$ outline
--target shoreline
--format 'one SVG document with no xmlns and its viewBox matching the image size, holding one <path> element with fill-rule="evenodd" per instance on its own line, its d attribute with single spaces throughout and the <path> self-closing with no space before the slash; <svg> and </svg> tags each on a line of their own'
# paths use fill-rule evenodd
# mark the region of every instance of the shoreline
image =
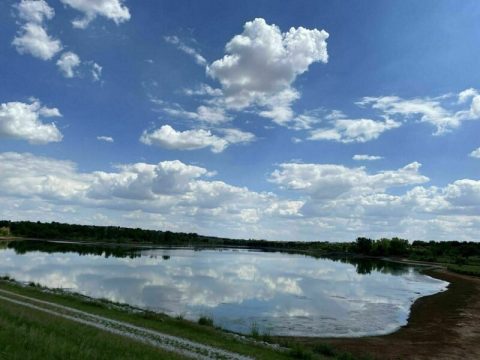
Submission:
<svg viewBox="0 0 480 360">
<path fill-rule="evenodd" d="M 412 304 L 407 324 L 396 331 L 386 335 L 351 338 L 313 338 L 297 337 L 293 339 L 306 346 L 313 346 L 323 343 L 359 356 L 371 356 L 375 359 L 476 359 L 480 358 L 480 295 L 480 279 L 451 272 L 443 268 L 437 267 L 432 269 L 426 269 L 421 271 L 427 275 L 450 283 L 446 291 L 419 298 Z"/>
<path fill-rule="evenodd" d="M 421 297 L 414 301 L 411 306 L 407 324 L 392 332 L 384 335 L 357 337 L 308 337 L 272 336 L 273 340 L 281 343 L 288 342 L 297 343 L 312 348 L 321 344 L 327 344 L 341 351 L 345 351 L 360 356 L 371 356 L 376 359 L 467 359 L 480 358 L 480 289 L 480 278 L 451 272 L 442 264 L 430 262 L 412 261 L 407 259 L 378 257 L 376 259 L 409 265 L 426 267 L 418 271 L 426 275 L 449 283 L 447 290 L 434 294 Z M 156 247 L 149 244 L 118 244 L 96 243 L 96 245 L 133 245 L 139 248 Z M 0 237 L 0 240 L 34 240 L 49 241 L 44 239 L 6 238 Z M 90 244 L 85 242 L 59 240 L 59 242 L 83 244 Z M 281 252 L 286 249 L 276 249 Z"/>
</svg>

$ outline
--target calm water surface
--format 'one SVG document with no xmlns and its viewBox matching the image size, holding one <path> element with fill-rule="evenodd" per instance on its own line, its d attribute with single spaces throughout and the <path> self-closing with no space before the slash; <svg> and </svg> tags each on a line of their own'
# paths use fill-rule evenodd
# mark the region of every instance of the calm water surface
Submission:
<svg viewBox="0 0 480 360">
<path fill-rule="evenodd" d="M 60 251 L 58 246 L 20 245 L 15 242 L 0 250 L 0 275 L 8 275 L 19 281 L 32 282 L 54 288 L 64 288 L 96 298 L 104 298 L 194 320 L 203 315 L 212 317 L 217 325 L 236 332 L 249 333 L 254 326 L 273 335 L 323 336 L 359 336 L 389 333 L 406 324 L 411 304 L 419 297 L 445 290 L 448 283 L 420 274 L 414 267 L 375 261 L 342 262 L 299 255 L 243 250 L 219 250 L 163 249 L 137 251 L 126 254 L 105 254 L 100 250 L 90 251 L 64 248 Z"/>
</svg>

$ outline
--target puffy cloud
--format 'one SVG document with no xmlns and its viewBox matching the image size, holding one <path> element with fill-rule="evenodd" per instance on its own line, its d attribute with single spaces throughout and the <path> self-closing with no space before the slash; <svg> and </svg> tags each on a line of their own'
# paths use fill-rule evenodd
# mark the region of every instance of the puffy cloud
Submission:
<svg viewBox="0 0 480 360">
<path fill-rule="evenodd" d="M 345 194 L 360 193 L 365 194 L 378 192 L 393 187 L 411 185 L 427 182 L 429 179 L 418 172 L 422 164 L 414 162 L 400 169 L 392 171 L 383 171 L 373 175 L 368 174 L 363 167 L 357 168 L 349 168 L 341 165 L 323 164 L 310 164 L 288 163 L 280 164 L 280 169 L 275 170 L 271 175 L 270 181 L 285 188 L 304 192 L 313 198 L 320 199 L 333 199 Z"/>
<path fill-rule="evenodd" d="M 97 136 L 97 140 L 106 142 L 113 143 L 114 141 L 114 139 L 112 137 L 108 136 Z"/>
<path fill-rule="evenodd" d="M 45 21 L 54 18 L 55 12 L 44 0 L 21 0 L 21 2 L 14 6 L 18 13 L 19 18 L 25 22 L 18 31 L 12 43 L 20 54 L 30 54 L 35 57 L 45 60 L 50 60 L 60 52 L 63 47 L 61 41 L 50 36 L 47 32 Z M 90 71 L 92 77 L 94 81 L 99 81 L 101 76 L 102 67 L 93 61 L 87 61 L 82 63 L 79 56 L 73 52 L 67 51 L 57 60 L 56 64 L 60 71 L 65 77 L 70 78 L 83 75 L 85 71 Z M 74 3 L 78 5 L 83 2 L 88 3 L 94 7 L 109 7 L 108 1 L 72 0 L 62 0 L 65 2 L 70 2 L 73 7 Z M 111 3 L 118 2 L 116 0 Z"/>
<path fill-rule="evenodd" d="M 478 91 L 477 90 L 473 88 L 470 88 L 460 92 L 458 95 L 458 102 L 461 104 L 465 103 L 470 99 L 478 95 Z"/>
<path fill-rule="evenodd" d="M 65 77 L 69 78 L 73 78 L 76 74 L 76 69 L 81 63 L 80 59 L 78 55 L 72 52 L 65 52 L 56 63 L 59 69 Z"/>
<path fill-rule="evenodd" d="M 234 202 L 236 202 L 236 205 L 241 205 L 246 203 L 251 205 L 252 197 L 261 197 L 256 194 L 250 193 L 247 188 L 233 186 L 221 181 L 199 181 L 192 184 L 193 195 L 185 200 L 189 203 L 194 204 L 204 209 L 211 209 Z M 241 210 L 255 211 L 254 207 L 250 209 L 243 209 Z"/>
<path fill-rule="evenodd" d="M 415 162 L 397 170 L 382 171 L 374 174 L 368 174 L 364 168 L 347 168 L 339 165 L 317 164 L 282 164 L 272 174 L 270 180 L 284 188 L 300 195 L 305 202 L 299 211 L 303 217 L 301 221 L 314 225 L 321 219 L 323 230 L 341 236 L 345 233 L 364 234 L 371 236 L 392 236 L 399 235 L 419 239 L 458 239 L 471 240 L 475 238 L 475 231 L 480 223 L 480 181 L 468 179 L 458 180 L 443 188 L 416 186 L 403 193 L 398 189 L 392 194 L 391 188 L 402 186 L 408 187 L 425 182 L 429 179 L 419 173 L 420 164 Z M 462 226 L 469 230 L 462 231 Z M 455 226 L 455 220 L 459 221 Z"/>
<path fill-rule="evenodd" d="M 87 27 L 90 23 L 93 20 L 98 16 L 102 16 L 113 21 L 118 24 L 128 21 L 131 16 L 128 7 L 124 5 L 124 0 L 61 0 L 61 2 L 84 14 L 83 18 L 75 19 L 72 23 L 74 27 L 83 29 Z"/>
<path fill-rule="evenodd" d="M 178 131 L 174 129 L 169 125 L 164 125 L 150 133 L 146 131 L 142 134 L 140 141 L 148 145 L 157 145 L 168 149 L 183 150 L 195 150 L 210 147 L 212 152 L 219 153 L 225 150 L 230 144 L 243 143 L 252 141 L 256 138 L 253 134 L 236 129 L 222 129 L 217 131 L 224 134 L 223 138 L 215 135 L 209 130 L 197 129 L 182 131 Z"/>
<path fill-rule="evenodd" d="M 470 156 L 476 158 L 480 158 L 480 147 L 472 151 L 469 155 Z"/>
<path fill-rule="evenodd" d="M 62 140 L 62 135 L 54 123 L 46 124 L 42 122 L 42 118 L 49 117 L 57 117 L 62 116 L 57 108 L 49 108 L 42 105 L 37 99 L 30 103 L 14 102 L 2 103 L 0 106 L 0 137 L 5 137 L 26 140 L 33 144 L 45 144 L 51 142 L 58 142 Z"/>
<path fill-rule="evenodd" d="M 360 235 L 373 236 L 402 236 L 414 239 L 452 239 L 469 240 L 476 239 L 480 225 L 480 181 L 469 179 L 458 180 L 442 188 L 420 185 L 429 179 L 419 173 L 420 164 L 414 162 L 400 169 L 369 173 L 363 168 L 349 168 L 338 165 L 284 163 L 271 175 L 271 181 L 284 188 L 284 193 L 290 198 L 281 198 L 273 193 L 257 192 L 217 180 L 210 180 L 212 173 L 202 167 L 185 164 L 179 161 L 162 161 L 156 164 L 138 163 L 116 166 L 113 170 L 85 173 L 79 172 L 74 163 L 30 154 L 0 153 L 0 200 L 6 204 L 0 211 L 2 217 L 50 221 L 59 220 L 80 223 L 102 223 L 107 216 L 109 224 L 139 226 L 167 229 L 224 236 L 303 240 L 351 240 Z M 406 187 L 406 192 L 399 189 L 391 190 L 400 186 Z"/>
<path fill-rule="evenodd" d="M 207 170 L 203 168 L 184 164 L 177 160 L 175 161 L 167 161 L 161 162 L 156 165 L 141 163 L 119 166 L 120 171 L 116 173 L 94 172 L 94 180 L 88 191 L 87 196 L 99 199 L 103 199 L 113 197 L 138 200 L 155 199 L 158 195 L 165 194 L 171 195 L 185 193 L 190 189 L 192 180 L 207 174 Z"/>
<path fill-rule="evenodd" d="M 467 207 L 474 206 L 478 209 L 480 208 L 480 181 L 468 179 L 461 179 L 463 180 L 458 180 L 447 186 L 444 191 L 444 195 L 446 200 L 448 200 L 451 204 L 463 207 Z"/>
<path fill-rule="evenodd" d="M 67 78 L 80 77 L 84 77 L 86 76 L 91 77 L 92 81 L 96 82 L 101 80 L 102 70 L 104 69 L 100 65 L 93 61 L 86 61 L 82 62 L 77 54 L 69 51 L 62 54 L 60 58 L 57 60 L 56 64 L 62 74 Z"/>
<path fill-rule="evenodd" d="M 166 42 L 175 45 L 178 49 L 194 58 L 195 62 L 200 66 L 204 66 L 208 65 L 206 60 L 198 51 L 182 42 L 177 36 L 165 36 L 164 38 Z"/>
<path fill-rule="evenodd" d="M 54 9 L 49 6 L 44 0 L 21 0 L 20 3 L 14 6 L 17 9 L 19 17 L 23 20 L 27 22 L 33 23 L 42 24 L 44 20 L 49 20 L 53 18 L 55 14 Z"/>
<path fill-rule="evenodd" d="M 161 128 L 157 129 L 150 133 L 144 132 L 139 140 L 148 145 L 157 145 L 168 149 L 185 150 L 193 150 L 211 147 L 212 152 L 217 153 L 222 152 L 228 145 L 227 141 L 214 135 L 208 130 L 199 129 L 195 130 L 177 131 L 169 125 L 163 125 Z"/>
<path fill-rule="evenodd" d="M 470 88 L 457 94 L 458 101 L 454 102 L 451 101 L 452 95 L 448 94 L 434 98 L 421 98 L 405 99 L 395 96 L 366 97 L 356 104 L 363 106 L 370 106 L 374 109 L 381 111 L 387 116 L 396 116 L 402 119 L 408 119 L 414 117 L 418 117 L 419 121 L 428 123 L 436 127 L 435 135 L 447 133 L 460 126 L 463 121 L 480 119 L 480 95 L 476 89 Z M 462 108 L 458 109 L 458 105 L 463 105 L 469 103 L 469 108 Z"/>
<path fill-rule="evenodd" d="M 54 57 L 57 53 L 61 51 L 62 46 L 60 41 L 49 36 L 44 25 L 44 21 L 52 19 L 55 14 L 54 9 L 49 6 L 44 0 L 23 0 L 15 6 L 19 17 L 24 23 L 19 30 L 12 43 L 20 54 L 30 54 L 35 57 L 45 60 L 49 60 Z"/>
<path fill-rule="evenodd" d="M 29 154 L 3 153 L 0 157 L 0 173 L 9 175 L 0 177 L 0 198 L 10 204 L 18 204 L 19 208 L 10 207 L 9 218 L 15 213 L 24 218 L 29 215 L 37 218 L 38 212 L 22 209 L 21 200 L 26 199 L 37 208 L 45 209 L 40 218 L 48 220 L 47 211 L 54 220 L 59 210 L 68 207 L 75 209 L 73 220 L 62 211 L 62 218 L 68 221 L 87 221 L 85 217 L 79 218 L 80 214 L 90 214 L 88 218 L 93 220 L 91 213 L 107 212 L 120 221 L 133 212 L 157 215 L 151 218 L 162 217 L 162 226 L 183 231 L 200 231 L 219 235 L 232 234 L 247 236 L 258 229 L 263 232 L 265 227 L 258 225 L 262 222 L 278 221 L 296 216 L 295 211 L 300 207 L 299 203 L 279 200 L 274 194 L 253 192 L 244 187 L 239 187 L 216 180 L 207 180 L 214 174 L 203 167 L 188 165 L 178 161 L 163 161 L 156 164 L 139 163 L 116 166 L 114 171 L 100 171 L 89 173 L 80 173 L 73 163 Z M 159 223 L 152 223 L 148 227 L 157 227 Z M 5 213 L 0 210 L 0 215 Z"/>
<path fill-rule="evenodd" d="M 327 62 L 328 58 L 326 41 L 329 35 L 323 30 L 299 28 L 291 28 L 288 32 L 282 33 L 276 25 L 268 25 L 264 19 L 258 18 L 245 24 L 243 33 L 233 37 L 226 45 L 226 55 L 222 58 L 213 62 L 207 69 L 207 74 L 221 83 L 224 96 L 221 100 L 221 105 L 228 109 L 240 110 L 253 106 L 262 108 L 259 114 L 282 124 L 289 121 L 294 115 L 290 105 L 301 96 L 292 86 L 297 77 L 307 71 L 310 65 L 316 62 Z"/>
<path fill-rule="evenodd" d="M 389 119 L 382 121 L 377 121 L 369 119 L 338 119 L 333 121 L 333 127 L 329 128 L 321 128 L 313 130 L 310 133 L 309 140 L 330 140 L 344 143 L 359 142 L 361 143 L 373 140 L 379 137 L 385 131 L 397 128 L 402 125 L 399 122 Z"/>
<path fill-rule="evenodd" d="M 378 156 L 363 154 L 355 154 L 352 158 L 353 160 L 360 161 L 371 161 L 380 160 L 384 158 L 382 156 Z"/>
<path fill-rule="evenodd" d="M 23 25 L 12 42 L 12 43 L 20 54 L 30 54 L 35 57 L 45 60 L 49 60 L 54 57 L 57 53 L 61 51 L 62 46 L 60 41 L 49 36 L 43 26 L 32 22 L 30 22 Z"/>
<path fill-rule="evenodd" d="M 185 110 L 179 105 L 163 104 L 162 110 L 169 115 L 202 121 L 213 126 L 231 120 L 231 111 L 248 111 L 270 119 L 279 125 L 297 129 L 308 129 L 314 118 L 305 114 L 296 117 L 291 105 L 302 96 L 293 85 L 297 77 L 306 72 L 313 63 L 328 61 L 327 45 L 328 33 L 323 30 L 291 27 L 288 32 L 282 32 L 278 26 L 267 24 L 264 19 L 258 18 L 252 21 L 246 22 L 242 33 L 233 37 L 226 45 L 225 50 L 226 54 L 221 58 L 208 65 L 204 57 L 192 47 L 188 46 L 175 36 L 164 37 L 166 41 L 175 45 L 182 51 L 192 56 L 199 65 L 205 66 L 207 75 L 220 83 L 221 88 L 215 88 L 205 84 L 196 89 L 188 89 L 184 91 L 187 95 L 202 97 L 202 104 L 194 111 Z"/>
<path fill-rule="evenodd" d="M 26 153 L 5 152 L 7 153 L 0 153 L 0 182 L 1 188 L 0 193 L 28 198 L 39 197 L 46 199 L 74 199 L 87 188 L 88 176 L 76 173 L 76 168 L 75 164 L 69 161 L 58 160 Z"/>
</svg>

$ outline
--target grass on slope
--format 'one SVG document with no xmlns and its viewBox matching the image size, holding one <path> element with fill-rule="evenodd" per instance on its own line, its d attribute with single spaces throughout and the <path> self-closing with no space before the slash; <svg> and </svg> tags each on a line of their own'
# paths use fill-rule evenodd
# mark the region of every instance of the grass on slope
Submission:
<svg viewBox="0 0 480 360">
<path fill-rule="evenodd" d="M 23 295 L 55 303 L 113 319 L 156 330 L 164 333 L 189 339 L 201 343 L 262 359 L 291 359 L 291 353 L 278 351 L 243 340 L 237 339 L 222 330 L 178 318 L 173 318 L 162 314 L 152 313 L 136 313 L 111 304 L 107 302 L 93 301 L 76 295 L 61 293 L 49 293 L 35 287 L 23 287 L 13 282 L 0 280 L 0 288 Z M 21 313 L 11 307 L 21 308 L 13 305 L 5 306 L 3 300 L 0 304 L 2 311 L 0 315 L 0 350 L 6 344 L 10 343 L 9 351 L 16 349 L 21 350 L 24 346 L 20 339 L 26 336 L 30 341 L 34 341 L 35 336 L 29 337 L 29 331 L 40 334 L 38 341 L 32 342 L 30 349 L 37 347 L 47 353 L 54 350 L 57 345 L 66 352 L 71 345 L 77 351 L 87 348 L 90 341 L 80 341 L 84 335 L 102 339 L 101 345 L 92 347 L 92 353 L 102 353 L 103 349 L 110 351 L 117 348 L 117 344 L 126 343 L 123 339 L 98 330 L 82 327 L 84 334 L 80 334 L 76 329 L 81 327 L 77 324 L 31 310 L 23 309 Z M 131 356 L 128 358 L 150 358 L 141 356 L 141 351 L 147 351 L 145 346 L 130 342 L 129 349 L 139 349 L 138 356 Z M 15 328 L 22 332 L 14 336 L 9 340 L 9 332 L 14 333 Z M 118 354 L 124 354 L 124 346 L 119 346 Z M 64 356 L 59 358 L 74 358 L 76 357 Z M 16 313 L 24 315 L 19 317 Z M 5 330 L 8 325 L 9 331 Z M 6 308 L 11 310 L 6 312 Z M 98 358 L 108 358 L 108 356 Z"/>
<path fill-rule="evenodd" d="M 17 359 L 21 360 L 38 359 L 69 359 L 73 360 L 94 359 L 182 359 L 182 357 L 156 349 L 150 346 L 99 330 L 95 328 L 57 317 L 53 317 L 45 313 L 8 302 L 0 299 L 0 359 Z"/>
<path fill-rule="evenodd" d="M 0 359 L 94 359 L 181 359 L 178 355 L 160 351 L 150 346 L 84 325 L 7 302 L 0 299 Z M 59 292 L 53 293 L 34 286 L 22 286 L 12 281 L 0 280 L 0 288 L 22 295 L 59 304 L 112 319 L 155 330 L 201 343 L 252 357 L 256 359 L 331 359 L 354 360 L 353 356 L 347 353 L 339 352 L 327 345 L 319 344 L 306 347 L 292 339 L 285 339 L 283 346 L 288 346 L 291 350 L 283 351 L 264 346 L 242 337 L 237 337 L 213 326 L 209 323 L 204 325 L 179 318 L 173 318 L 166 315 L 150 312 L 133 312 L 131 308 L 114 304 L 110 302 L 91 299 L 78 295 Z M 263 340 L 268 337 L 257 334 L 256 339 Z"/>
<path fill-rule="evenodd" d="M 466 275 L 475 276 L 479 276 L 480 278 L 480 266 L 476 265 L 461 265 L 451 264 L 447 266 L 447 269 L 453 272 L 454 272 Z"/>
</svg>

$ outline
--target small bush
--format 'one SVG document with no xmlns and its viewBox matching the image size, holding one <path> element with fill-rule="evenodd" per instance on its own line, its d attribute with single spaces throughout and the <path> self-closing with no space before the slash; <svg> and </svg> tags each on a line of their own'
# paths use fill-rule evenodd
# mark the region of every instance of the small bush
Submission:
<svg viewBox="0 0 480 360">
<path fill-rule="evenodd" d="M 339 360 L 355 360 L 355 358 L 352 354 L 348 353 L 342 353 L 341 355 L 336 358 Z"/>
<path fill-rule="evenodd" d="M 12 233 L 10 233 L 10 228 L 8 227 L 0 227 L 0 236 L 8 236 Z"/>
<path fill-rule="evenodd" d="M 152 311 L 147 310 L 143 311 L 141 315 L 144 319 L 151 320 L 160 321 L 160 322 L 164 321 L 161 315 L 153 311 Z"/>
<path fill-rule="evenodd" d="M 207 326 L 212 327 L 214 326 L 214 322 L 212 318 L 207 316 L 201 316 L 198 320 L 198 324 L 203 326 Z"/>
<path fill-rule="evenodd" d="M 295 347 L 290 350 L 289 355 L 290 358 L 294 359 L 309 360 L 313 358 L 313 356 L 311 352 L 297 345 Z"/>
<path fill-rule="evenodd" d="M 333 357 L 335 354 L 333 347 L 327 344 L 318 344 L 314 346 L 313 351 L 318 354 L 320 354 L 326 356 Z"/>
<path fill-rule="evenodd" d="M 260 337 L 260 333 L 258 325 L 256 322 L 252 322 L 250 329 L 250 334 L 253 338 L 258 339 Z"/>
<path fill-rule="evenodd" d="M 267 343 L 273 343 L 274 341 L 269 331 L 265 331 L 267 332 L 264 332 L 261 336 L 262 341 L 266 342 Z"/>
</svg>

